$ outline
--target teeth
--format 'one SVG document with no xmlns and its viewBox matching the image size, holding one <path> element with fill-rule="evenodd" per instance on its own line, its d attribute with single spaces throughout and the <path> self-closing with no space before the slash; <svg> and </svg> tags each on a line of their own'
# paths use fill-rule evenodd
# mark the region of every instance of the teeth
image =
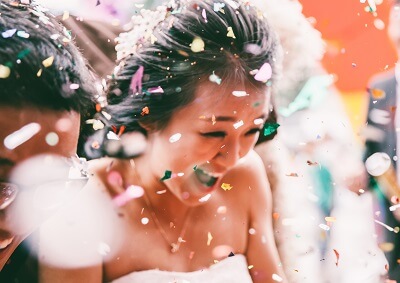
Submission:
<svg viewBox="0 0 400 283">
<path fill-rule="evenodd" d="M 201 169 L 196 169 L 195 172 L 197 177 L 201 183 L 209 187 L 213 186 L 216 182 L 217 181 L 218 177 L 214 176 L 217 174 L 211 174 L 208 172 Z"/>
</svg>

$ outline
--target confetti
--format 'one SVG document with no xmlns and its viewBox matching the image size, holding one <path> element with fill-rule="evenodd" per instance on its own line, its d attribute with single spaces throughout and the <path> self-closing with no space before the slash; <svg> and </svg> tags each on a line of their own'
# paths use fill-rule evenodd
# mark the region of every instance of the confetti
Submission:
<svg viewBox="0 0 400 283">
<path fill-rule="evenodd" d="M 181 55 L 185 57 L 189 57 L 189 54 L 186 52 L 182 50 L 178 50 L 177 52 Z"/>
<path fill-rule="evenodd" d="M 336 222 L 336 218 L 334 217 L 325 217 L 325 221 L 328 222 Z"/>
<path fill-rule="evenodd" d="M 141 222 L 143 225 L 147 225 L 149 222 L 149 218 L 145 217 L 144 216 L 141 220 Z"/>
<path fill-rule="evenodd" d="M 142 91 L 142 80 L 144 72 L 144 67 L 140 65 L 138 69 L 132 77 L 130 84 L 130 89 L 132 92 L 133 93 L 141 93 Z"/>
<path fill-rule="evenodd" d="M 380 30 L 384 30 L 385 28 L 385 23 L 380 19 L 375 19 L 374 21 L 374 25 L 376 29 Z"/>
<path fill-rule="evenodd" d="M 108 120 L 110 120 L 112 118 L 110 114 L 104 111 L 101 111 L 102 115 Z M 97 103 L 96 107 L 98 105 Z"/>
<path fill-rule="evenodd" d="M 11 30 L 7 30 L 3 32 L 2 33 L 2 37 L 5 38 L 9 38 L 11 37 L 16 33 L 17 29 L 9 29 Z"/>
<path fill-rule="evenodd" d="M 70 84 L 69 88 L 72 90 L 76 90 L 79 89 L 80 85 L 78 84 L 72 83 L 74 84 Z"/>
<path fill-rule="evenodd" d="M 275 123 L 266 123 L 264 126 L 264 130 L 263 132 L 264 136 L 267 136 L 272 134 L 277 131 L 277 130 L 280 125 L 281 124 Z"/>
<path fill-rule="evenodd" d="M 233 125 L 234 128 L 237 129 L 245 124 L 244 123 L 242 120 L 240 120 L 234 124 Z"/>
<path fill-rule="evenodd" d="M 48 145 L 53 146 L 57 145 L 59 141 L 59 139 L 58 135 L 54 132 L 51 132 L 46 135 L 45 140 Z"/>
<path fill-rule="evenodd" d="M 311 166 L 318 165 L 318 162 L 313 162 L 309 160 L 307 160 L 307 165 Z"/>
<path fill-rule="evenodd" d="M 236 97 L 242 97 L 249 96 L 249 94 L 245 91 L 233 91 L 232 94 Z"/>
<path fill-rule="evenodd" d="M 42 61 L 42 63 L 45 68 L 49 67 L 53 64 L 54 60 L 54 56 L 51 56 L 46 59 Z"/>
<path fill-rule="evenodd" d="M 180 139 L 182 135 L 179 133 L 177 133 L 173 135 L 169 138 L 169 142 L 171 143 L 174 143 L 180 140 Z"/>
<path fill-rule="evenodd" d="M 202 17 L 204 18 L 205 22 L 206 24 L 207 22 L 207 16 L 206 11 L 204 8 L 202 11 Z"/>
<path fill-rule="evenodd" d="M 144 106 L 146 107 L 142 108 L 141 116 L 144 116 L 149 114 L 149 107 L 148 106 Z"/>
<path fill-rule="evenodd" d="M 374 221 L 384 227 L 388 230 L 392 232 L 395 230 L 391 227 L 377 220 L 374 220 Z"/>
<path fill-rule="evenodd" d="M 40 77 L 42 73 L 43 70 L 40 68 L 36 75 L 38 76 L 36 77 Z"/>
<path fill-rule="evenodd" d="M 111 249 L 110 246 L 103 242 L 101 242 L 100 244 L 99 242 L 98 248 L 97 250 L 100 255 L 105 256 L 110 253 Z"/>
<path fill-rule="evenodd" d="M 151 44 L 153 44 L 157 41 L 157 37 L 152 33 L 150 36 L 150 40 Z"/>
<path fill-rule="evenodd" d="M 65 11 L 63 12 L 62 21 L 64 21 L 68 19 L 70 15 L 69 11 Z"/>
<path fill-rule="evenodd" d="M 213 238 L 210 232 L 208 232 L 207 246 L 210 246 L 211 242 Z"/>
<path fill-rule="evenodd" d="M 157 87 L 153 87 L 148 89 L 147 91 L 150 93 L 164 93 L 164 89 L 163 91 L 162 87 L 158 86 Z"/>
<path fill-rule="evenodd" d="M 26 39 L 30 37 L 30 35 L 24 31 L 18 31 L 17 33 L 17 37 L 18 36 L 22 38 L 25 38 Z"/>
<path fill-rule="evenodd" d="M 290 174 L 286 174 L 286 176 L 293 177 L 298 177 L 300 176 L 296 173 L 288 173 Z"/>
<path fill-rule="evenodd" d="M 379 245 L 378 245 L 380 249 L 384 252 L 391 252 L 394 248 L 394 244 L 392 243 L 386 242 L 382 242 L 384 243 L 379 243 Z"/>
<path fill-rule="evenodd" d="M 386 95 L 385 91 L 380 89 L 374 88 L 372 89 L 368 89 L 368 90 L 370 93 L 373 99 L 378 99 L 376 100 L 382 99 L 386 97 Z"/>
<path fill-rule="evenodd" d="M 0 63 L 0 78 L 4 79 L 9 77 L 9 76 L 11 72 L 10 68 L 8 66 L 2 65 Z"/>
<path fill-rule="evenodd" d="M 334 251 L 336 258 L 336 264 L 335 262 L 336 266 L 338 266 L 339 260 L 339 252 L 335 249 L 332 250 Z"/>
<path fill-rule="evenodd" d="M 227 30 L 227 37 L 233 38 L 236 39 L 235 35 L 233 31 L 232 27 L 228 27 Z"/>
<path fill-rule="evenodd" d="M 31 123 L 24 126 L 20 129 L 14 132 L 7 136 L 4 140 L 4 144 L 8 149 L 12 150 L 30 139 L 39 132 L 41 128 L 40 124 L 36 123 Z"/>
<path fill-rule="evenodd" d="M 214 3 L 213 9 L 216 13 L 217 12 L 219 11 L 225 7 L 225 3 Z"/>
<path fill-rule="evenodd" d="M 250 235 L 255 235 L 256 231 L 254 228 L 250 228 L 248 232 Z"/>
<path fill-rule="evenodd" d="M 222 79 L 217 75 L 213 72 L 209 77 L 209 81 L 217 84 L 220 85 L 222 81 Z"/>
<path fill-rule="evenodd" d="M 163 177 L 159 180 L 162 181 L 163 181 L 171 178 L 172 172 L 173 171 L 166 170 Z"/>
<path fill-rule="evenodd" d="M 155 192 L 159 195 L 163 194 L 167 192 L 167 190 L 163 190 Z"/>
<path fill-rule="evenodd" d="M 281 277 L 278 275 L 274 273 L 272 276 L 272 279 L 277 282 L 282 282 L 283 281 L 282 277 Z"/>
<path fill-rule="evenodd" d="M 330 229 L 330 227 L 324 224 L 319 224 L 319 227 L 325 231 L 329 231 Z"/>
<path fill-rule="evenodd" d="M 249 270 L 253 268 L 255 266 L 253 265 L 249 265 L 248 268 Z"/>
<path fill-rule="evenodd" d="M 229 191 L 234 187 L 230 185 L 231 184 L 226 183 L 222 183 L 221 188 L 225 191 Z"/>
<path fill-rule="evenodd" d="M 131 200 L 137 198 L 142 197 L 144 193 L 144 192 L 143 188 L 139 186 L 131 185 L 122 193 L 113 198 L 113 202 L 116 206 L 120 207 L 123 206 Z M 122 185 L 122 176 L 120 180 L 119 181 L 118 176 L 115 176 L 116 179 L 112 181 Z M 108 179 L 110 179 L 110 175 L 109 174 Z M 117 171 L 113 171 L 111 172 L 115 172 Z"/>
<path fill-rule="evenodd" d="M 204 51 L 205 44 L 203 40 L 199 37 L 195 37 L 192 42 L 191 45 L 191 49 L 194 53 L 198 53 L 199 52 Z"/>
<path fill-rule="evenodd" d="M 395 204 L 397 205 L 390 206 L 389 209 L 390 211 L 394 211 L 400 207 L 400 204 Z"/>
<path fill-rule="evenodd" d="M 255 80 L 260 81 L 265 83 L 271 78 L 272 74 L 272 68 L 270 64 L 265 62 L 255 75 L 254 78 Z"/>
<path fill-rule="evenodd" d="M 227 210 L 226 206 L 219 206 L 217 209 L 217 213 L 220 214 L 224 214 L 228 211 Z"/>
</svg>

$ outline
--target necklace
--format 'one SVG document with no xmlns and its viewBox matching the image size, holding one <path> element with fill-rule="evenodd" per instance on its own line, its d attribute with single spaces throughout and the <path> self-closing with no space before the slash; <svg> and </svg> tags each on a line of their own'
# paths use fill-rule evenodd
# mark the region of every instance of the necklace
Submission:
<svg viewBox="0 0 400 283">
<path fill-rule="evenodd" d="M 146 205 L 150 211 L 151 217 L 161 235 L 170 247 L 171 253 L 175 253 L 179 251 L 181 243 L 186 242 L 183 238 L 186 232 L 189 223 L 190 215 L 192 210 L 190 207 L 187 211 L 184 217 L 183 225 L 176 242 L 172 242 L 170 241 L 166 232 L 159 220 L 152 205 L 145 189 L 143 188 L 144 194 L 144 198 Z M 140 186 L 143 187 L 143 182 L 142 182 L 141 178 L 137 172 L 136 165 L 133 159 L 131 159 L 130 162 L 132 168 Z"/>
</svg>

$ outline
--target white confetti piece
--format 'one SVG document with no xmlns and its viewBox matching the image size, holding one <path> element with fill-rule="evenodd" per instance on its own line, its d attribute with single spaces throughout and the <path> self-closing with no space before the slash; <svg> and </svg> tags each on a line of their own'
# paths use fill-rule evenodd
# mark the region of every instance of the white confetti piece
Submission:
<svg viewBox="0 0 400 283">
<path fill-rule="evenodd" d="M 171 143 L 174 143 L 180 140 L 182 135 L 179 133 L 177 133 L 173 135 L 169 138 L 169 142 Z"/>
<path fill-rule="evenodd" d="M 24 126 L 20 129 L 14 132 L 7 136 L 4 140 L 4 144 L 8 149 L 12 150 L 29 140 L 39 132 L 41 128 L 40 124 L 36 123 L 31 123 Z"/>
<path fill-rule="evenodd" d="M 255 75 L 254 78 L 255 80 L 260 81 L 265 83 L 271 78 L 272 74 L 272 68 L 270 64 L 265 62 Z"/>
</svg>

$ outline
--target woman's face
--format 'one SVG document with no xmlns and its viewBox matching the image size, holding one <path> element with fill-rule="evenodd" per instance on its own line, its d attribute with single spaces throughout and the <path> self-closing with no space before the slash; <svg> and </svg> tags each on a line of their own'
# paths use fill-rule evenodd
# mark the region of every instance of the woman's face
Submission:
<svg viewBox="0 0 400 283">
<path fill-rule="evenodd" d="M 265 90 L 258 90 L 253 87 L 235 83 L 220 85 L 207 81 L 200 83 L 196 90 L 194 101 L 175 112 L 167 126 L 162 130 L 151 132 L 148 137 L 148 145 L 145 158 L 148 162 L 152 177 L 157 179 L 157 183 L 163 177 L 166 171 L 172 172 L 172 177 L 160 182 L 165 186 L 180 200 L 189 205 L 195 205 L 201 203 L 200 199 L 220 187 L 222 178 L 226 172 L 237 164 L 239 160 L 253 148 L 266 117 L 267 104 L 269 100 Z"/>
</svg>

